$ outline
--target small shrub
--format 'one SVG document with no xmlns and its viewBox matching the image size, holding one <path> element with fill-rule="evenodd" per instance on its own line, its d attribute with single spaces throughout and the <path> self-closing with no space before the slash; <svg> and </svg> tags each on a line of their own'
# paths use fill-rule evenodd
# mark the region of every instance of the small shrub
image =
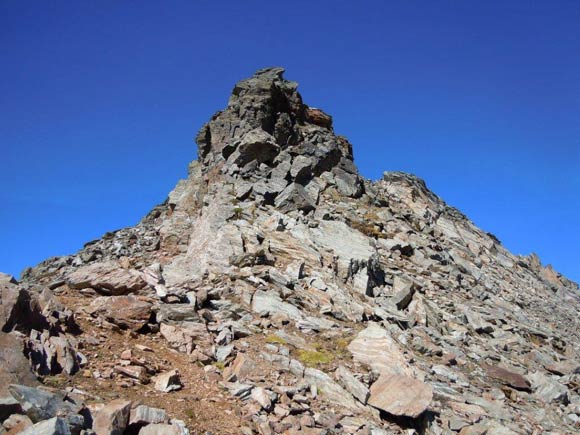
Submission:
<svg viewBox="0 0 580 435">
<path fill-rule="evenodd" d="M 281 337 L 277 335 L 273 334 L 266 336 L 266 343 L 275 344 L 286 345 L 287 343 L 287 341 Z"/>
<path fill-rule="evenodd" d="M 299 361 L 305 365 L 310 367 L 322 365 L 331 363 L 335 357 L 326 350 L 321 349 L 319 350 L 298 350 L 298 357 Z"/>
<path fill-rule="evenodd" d="M 233 210 L 235 218 L 240 220 L 243 209 L 240 207 L 235 207 Z"/>
</svg>

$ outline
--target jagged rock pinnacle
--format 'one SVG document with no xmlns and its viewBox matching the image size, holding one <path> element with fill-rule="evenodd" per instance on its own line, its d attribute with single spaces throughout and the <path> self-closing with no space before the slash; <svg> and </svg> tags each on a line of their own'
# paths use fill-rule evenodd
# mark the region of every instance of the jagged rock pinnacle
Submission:
<svg viewBox="0 0 580 435">
<path fill-rule="evenodd" d="M 353 162 L 352 147 L 346 139 L 334 134 L 331 117 L 322 111 L 305 105 L 297 89 L 297 83 L 283 78 L 284 68 L 274 67 L 259 70 L 251 77 L 236 83 L 227 107 L 214 115 L 210 121 L 202 127 L 196 139 L 198 147 L 198 158 L 205 172 L 220 167 L 223 173 L 255 183 L 262 181 L 264 185 L 254 187 L 252 194 L 265 197 L 267 201 L 272 201 L 289 186 L 293 184 L 292 190 L 301 192 L 316 178 L 324 178 L 325 183 L 335 184 L 341 193 L 355 197 L 362 193 L 363 183 Z"/>
</svg>

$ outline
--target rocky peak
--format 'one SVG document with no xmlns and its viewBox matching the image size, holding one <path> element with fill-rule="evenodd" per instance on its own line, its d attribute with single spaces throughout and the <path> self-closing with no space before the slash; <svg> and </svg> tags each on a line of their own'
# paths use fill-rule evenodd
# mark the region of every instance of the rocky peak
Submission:
<svg viewBox="0 0 580 435">
<path fill-rule="evenodd" d="M 198 158 L 205 173 L 217 167 L 224 173 L 235 178 L 247 180 L 253 183 L 261 181 L 269 185 L 256 188 L 251 195 L 264 197 L 267 202 L 271 202 L 286 188 L 292 184 L 292 190 L 306 188 L 315 178 L 324 180 L 323 184 L 336 184 L 341 193 L 355 197 L 362 193 L 363 185 L 353 161 L 352 146 L 345 138 L 335 135 L 332 126 L 332 118 L 321 110 L 305 105 L 297 89 L 297 83 L 283 78 L 284 68 L 275 67 L 259 70 L 251 77 L 236 83 L 227 107 L 214 115 L 210 121 L 203 126 L 197 136 Z"/>
</svg>

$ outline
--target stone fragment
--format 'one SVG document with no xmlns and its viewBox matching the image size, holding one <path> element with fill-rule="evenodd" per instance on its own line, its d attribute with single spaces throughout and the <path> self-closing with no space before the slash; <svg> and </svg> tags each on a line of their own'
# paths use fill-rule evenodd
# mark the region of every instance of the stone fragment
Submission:
<svg viewBox="0 0 580 435">
<path fill-rule="evenodd" d="M 172 370 L 158 375 L 153 378 L 154 387 L 157 391 L 166 392 L 166 393 L 178 390 L 180 390 L 183 386 L 180 379 L 180 373 L 176 370 Z"/>
<path fill-rule="evenodd" d="M 363 405 L 367 403 L 368 399 L 370 393 L 368 388 L 364 384 L 354 377 L 354 375 L 345 367 L 341 365 L 336 371 L 335 374 L 340 385 L 344 388 L 355 397 L 358 401 L 362 403 Z"/>
<path fill-rule="evenodd" d="M 545 365 L 545 369 L 555 374 L 562 376 L 573 374 L 580 374 L 580 363 L 573 360 L 566 360 Z"/>
<path fill-rule="evenodd" d="M 395 292 L 394 296 L 392 298 L 392 302 L 396 305 L 399 310 L 403 310 L 408 307 L 412 300 L 414 293 L 414 287 L 413 283 L 409 280 L 399 276 L 395 276 L 394 281 L 393 288 Z"/>
<path fill-rule="evenodd" d="M 8 391 L 9 384 L 20 384 L 30 386 L 36 385 L 38 382 L 32 372 L 28 361 L 22 352 L 23 344 L 21 340 L 17 337 L 16 333 L 10 333 L 0 332 L 0 398 L 13 398 Z"/>
<path fill-rule="evenodd" d="M 519 374 L 504 368 L 497 366 L 483 365 L 484 368 L 489 376 L 517 390 L 527 391 L 531 391 L 530 387 L 530 382 L 523 376 Z"/>
<path fill-rule="evenodd" d="M 273 393 L 261 387 L 257 387 L 251 390 L 251 398 L 259 404 L 262 408 L 268 412 L 272 410 L 273 406 Z"/>
<path fill-rule="evenodd" d="M 226 367 L 223 373 L 224 379 L 229 382 L 243 381 L 251 374 L 253 369 L 255 366 L 255 362 L 245 354 L 238 353 L 234 361 L 230 366 Z"/>
<path fill-rule="evenodd" d="M 433 397 L 433 390 L 429 385 L 415 379 L 402 375 L 382 374 L 376 382 L 371 386 L 370 393 L 370 397 L 368 403 L 372 406 L 395 416 L 401 416 L 415 418 L 422 414 L 428 407 Z"/>
<path fill-rule="evenodd" d="M 332 128 L 332 117 L 321 110 L 317 108 L 309 107 L 305 110 L 306 120 L 311 123 L 326 128 Z"/>
<path fill-rule="evenodd" d="M 240 140 L 237 147 L 227 159 L 229 164 L 235 164 L 242 167 L 253 161 L 260 163 L 268 162 L 272 161 L 279 151 L 279 147 L 276 143 L 275 138 L 259 127 L 246 133 Z"/>
<path fill-rule="evenodd" d="M 130 365 L 126 366 L 115 366 L 115 372 L 127 377 L 137 380 L 142 383 L 147 380 L 147 371 L 144 367 L 136 365 Z"/>
<path fill-rule="evenodd" d="M 93 421 L 93 429 L 97 435 L 122 435 L 128 425 L 132 402 L 127 400 L 117 399 L 106 404 L 98 411 L 97 411 Z"/>
<path fill-rule="evenodd" d="M 210 346 L 212 343 L 212 339 L 207 330 L 206 326 L 202 323 L 186 321 L 179 324 L 179 326 L 170 325 L 165 323 L 160 323 L 160 333 L 169 343 L 172 347 L 177 349 L 181 352 L 191 354 L 197 345 L 205 345 Z"/>
<path fill-rule="evenodd" d="M 559 383 L 558 381 L 551 379 L 539 372 L 536 372 L 531 374 L 527 377 L 531 382 L 534 394 L 546 403 L 560 403 L 565 405 L 569 403 L 569 392 L 567 387 Z"/>
</svg>

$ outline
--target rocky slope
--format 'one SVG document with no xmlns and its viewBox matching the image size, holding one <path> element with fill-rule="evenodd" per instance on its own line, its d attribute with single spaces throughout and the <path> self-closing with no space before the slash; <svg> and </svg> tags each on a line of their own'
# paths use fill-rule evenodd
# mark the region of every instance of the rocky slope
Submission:
<svg viewBox="0 0 580 435">
<path fill-rule="evenodd" d="M 137 226 L 106 234 L 74 255 L 50 259 L 24 272 L 19 282 L 5 275 L 0 278 L 2 343 L 0 418 L 7 433 L 183 434 L 187 433 L 298 434 L 572 434 L 580 430 L 580 295 L 577 285 L 546 266 L 535 256 L 514 256 L 492 235 L 476 227 L 469 219 L 428 190 L 423 181 L 409 174 L 388 172 L 376 183 L 362 178 L 354 164 L 350 142 L 334 133 L 331 116 L 302 102 L 296 83 L 284 80 L 282 68 L 270 68 L 236 84 L 226 108 L 213 116 L 197 135 L 199 158 L 190 164 L 188 179 L 180 181 L 164 203 L 154 208 Z"/>
</svg>

